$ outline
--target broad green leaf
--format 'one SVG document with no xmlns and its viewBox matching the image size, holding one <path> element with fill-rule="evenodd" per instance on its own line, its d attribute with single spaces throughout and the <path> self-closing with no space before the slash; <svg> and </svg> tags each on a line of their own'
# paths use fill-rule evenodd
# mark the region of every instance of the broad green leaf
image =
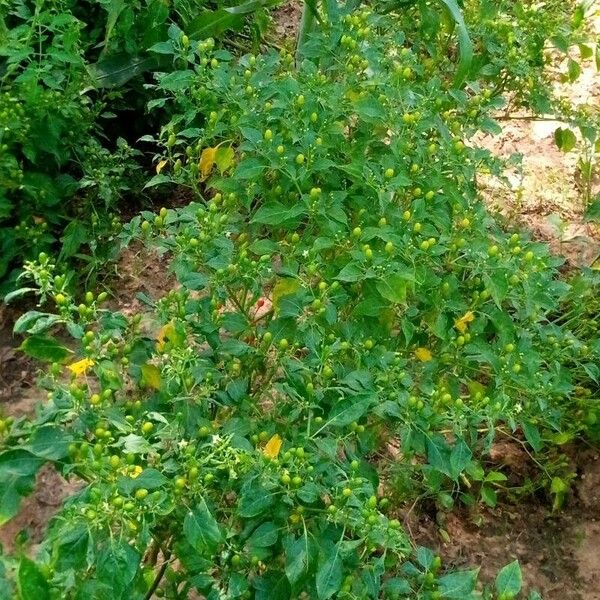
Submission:
<svg viewBox="0 0 600 600">
<path fill-rule="evenodd" d="M 286 545 L 285 552 L 285 572 L 291 584 L 294 584 L 307 574 L 309 570 L 311 552 L 312 550 L 311 544 L 307 538 L 303 537 L 299 538 Z"/>
<path fill-rule="evenodd" d="M 585 213 L 585 217 L 586 221 L 590 221 L 600 223 L 600 197 L 595 198 L 588 206 Z"/>
<path fill-rule="evenodd" d="M 131 585 L 140 567 L 140 556 L 133 547 L 124 541 L 112 543 L 100 552 L 96 560 L 96 572 L 98 580 L 103 583 L 110 585 L 115 598 L 120 598 L 131 597 L 129 593 Z"/>
<path fill-rule="evenodd" d="M 488 486 L 484 485 L 481 489 L 480 494 L 481 494 L 481 498 L 485 503 L 487 505 L 492 508 L 496 507 L 497 501 L 497 492 Z"/>
<path fill-rule="evenodd" d="M 300 201 L 290 206 L 286 206 L 278 202 L 271 202 L 262 206 L 257 210 L 252 219 L 252 223 L 258 223 L 268 225 L 276 225 L 280 226 L 289 221 L 298 221 L 301 216 L 306 214 L 306 207 Z"/>
<path fill-rule="evenodd" d="M 191 39 L 202 39 L 221 36 L 225 31 L 238 29 L 243 26 L 244 20 L 240 15 L 231 12 L 225 9 L 209 10 L 201 11 L 185 28 Z"/>
<path fill-rule="evenodd" d="M 450 573 L 439 578 L 439 589 L 444 599 L 453 600 L 466 600 L 470 598 L 475 588 L 478 572 L 478 570 L 471 570 L 467 571 L 461 571 Z"/>
<path fill-rule="evenodd" d="M 60 316 L 33 310 L 27 312 L 17 319 L 13 327 L 14 333 L 21 334 L 26 333 L 35 334 L 39 334 L 44 332 L 54 325 L 62 320 Z"/>
<path fill-rule="evenodd" d="M 376 288 L 382 297 L 394 303 L 404 303 L 406 300 L 408 283 L 405 277 L 397 273 L 393 273 L 384 276 L 382 279 L 377 281 Z"/>
<path fill-rule="evenodd" d="M 161 66 L 161 61 L 159 56 L 132 56 L 126 53 L 122 53 L 106 57 L 96 63 L 87 65 L 88 71 L 96 87 L 101 88 L 105 87 L 110 88 L 122 86 L 131 79 L 149 70 L 158 70 Z"/>
<path fill-rule="evenodd" d="M 21 498 L 32 492 L 35 485 L 36 475 L 44 460 L 34 456 L 25 450 L 20 449 L 16 450 L 10 450 L 0 455 L 0 526 L 8 521 L 17 514 L 20 506 Z"/>
<path fill-rule="evenodd" d="M 183 531 L 185 537 L 192 547 L 201 553 L 206 550 L 213 551 L 222 540 L 222 534 L 219 525 L 209 509 L 204 499 L 200 499 L 195 508 L 187 513 L 184 520 Z"/>
<path fill-rule="evenodd" d="M 48 582 L 39 568 L 36 563 L 26 557 L 22 557 L 18 567 L 17 580 L 19 595 L 20 600 L 50 600 L 50 590 Z"/>
<path fill-rule="evenodd" d="M 274 544 L 278 538 L 278 532 L 277 528 L 273 522 L 269 521 L 264 523 L 263 523 L 256 529 L 254 531 L 248 540 L 247 544 L 251 547 L 268 547 Z"/>
<path fill-rule="evenodd" d="M 61 362 L 69 356 L 73 354 L 73 351 L 58 342 L 55 338 L 39 335 L 34 335 L 29 337 L 21 344 L 20 349 L 30 356 L 39 360 L 51 362 Z"/>
<path fill-rule="evenodd" d="M 437 470 L 452 478 L 452 473 L 450 461 L 450 450 L 444 439 L 440 435 L 432 438 L 427 438 L 426 444 L 427 448 L 427 455 L 429 464 Z"/>
<path fill-rule="evenodd" d="M 52 426 L 44 426 L 35 430 L 28 442 L 22 448 L 27 450 L 32 454 L 37 457 L 49 460 L 59 460 L 67 456 L 68 452 L 68 446 L 73 439 L 72 435 L 68 433 L 63 429 Z"/>
<path fill-rule="evenodd" d="M 464 471 L 471 461 L 472 456 L 472 452 L 471 450 L 464 440 L 460 439 L 455 444 L 450 454 L 450 470 L 452 479 L 457 480 L 461 473 Z"/>
<path fill-rule="evenodd" d="M 339 591 L 342 583 L 342 563 L 339 546 L 329 542 L 321 548 L 316 576 L 316 589 L 319 600 L 326 600 L 331 597 Z"/>
<path fill-rule="evenodd" d="M 278 571 L 270 571 L 254 580 L 255 593 L 254 600 L 288 600 L 291 596 L 291 591 L 289 583 L 285 573 Z"/>
<path fill-rule="evenodd" d="M 558 127 L 555 131 L 554 136 L 555 142 L 558 148 L 562 151 L 566 153 L 571 151 L 576 146 L 577 140 L 576 136 L 570 129 Z"/>
<path fill-rule="evenodd" d="M 515 596 L 521 591 L 522 585 L 522 575 L 519 562 L 516 560 L 501 569 L 496 578 L 495 585 L 496 590 L 499 595 L 508 594 Z"/>
<path fill-rule="evenodd" d="M 166 484 L 168 480 L 162 473 L 155 469 L 151 468 L 146 468 L 135 478 L 122 476 L 118 480 L 117 485 L 120 492 L 126 494 L 130 494 L 139 489 L 155 490 Z"/>
<path fill-rule="evenodd" d="M 238 512 L 239 516 L 246 518 L 256 517 L 266 511 L 266 509 L 272 505 L 274 501 L 272 495 L 260 486 L 254 485 L 243 489 L 238 507 Z"/>
</svg>

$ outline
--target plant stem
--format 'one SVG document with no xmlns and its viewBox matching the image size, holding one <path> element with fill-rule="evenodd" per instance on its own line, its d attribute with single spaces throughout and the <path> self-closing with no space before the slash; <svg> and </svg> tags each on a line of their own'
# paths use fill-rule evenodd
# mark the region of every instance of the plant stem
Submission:
<svg viewBox="0 0 600 600">
<path fill-rule="evenodd" d="M 164 561 L 161 566 L 152 584 L 145 597 L 145 600 L 150 600 L 158 587 L 168 567 L 171 554 L 170 548 L 166 548 L 163 552 L 164 556 Z"/>
</svg>

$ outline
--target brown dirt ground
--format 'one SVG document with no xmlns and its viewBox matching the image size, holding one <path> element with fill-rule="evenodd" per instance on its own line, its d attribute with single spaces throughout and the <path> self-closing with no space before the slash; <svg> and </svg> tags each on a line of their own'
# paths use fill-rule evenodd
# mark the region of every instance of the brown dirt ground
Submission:
<svg viewBox="0 0 600 600">
<path fill-rule="evenodd" d="M 577 459 L 578 475 L 566 506 L 561 512 L 553 513 L 549 501 L 531 497 L 518 504 L 501 504 L 495 509 L 461 509 L 433 518 L 428 514 L 413 511 L 408 520 L 415 542 L 436 548 L 447 565 L 460 568 L 480 566 L 484 580 L 491 581 L 501 567 L 517 557 L 521 563 L 526 587 L 540 591 L 545 600 L 600 600 L 600 452 L 581 449 Z M 561 123 L 518 119 L 504 123 L 504 132 L 499 137 L 478 140 L 495 153 L 504 156 L 517 152 L 525 155 L 521 168 L 508 173 L 509 187 L 491 179 L 483 183 L 482 192 L 489 205 L 517 223 L 529 228 L 536 238 L 548 241 L 556 252 L 565 255 L 572 264 L 592 265 L 600 254 L 600 233 L 597 227 L 584 222 L 576 153 L 561 154 L 552 140 L 554 131 Z M 11 331 L 17 312 L 0 305 L 0 414 L 19 416 L 32 413 L 37 402 L 42 399 L 35 387 L 36 365 L 19 353 Z M 47 523 L 77 486 L 65 481 L 52 469 L 46 468 L 40 472 L 36 492 L 25 501 L 19 516 L 0 529 L 0 544 L 9 551 L 15 547 L 15 536 L 33 546 L 41 540 Z M 111 306 L 130 314 L 139 309 L 141 304 L 134 294 L 141 291 L 153 297 L 171 288 L 172 282 L 161 257 L 149 255 L 138 246 L 126 251 L 116 267 L 111 286 L 117 292 Z M 276 39 L 288 40 L 295 35 L 300 12 L 298 3 L 293 2 L 274 12 Z M 578 86 L 569 92 L 576 102 L 596 102 L 600 96 L 600 84 L 596 72 L 588 65 Z M 449 538 L 440 534 L 440 522 Z"/>
</svg>

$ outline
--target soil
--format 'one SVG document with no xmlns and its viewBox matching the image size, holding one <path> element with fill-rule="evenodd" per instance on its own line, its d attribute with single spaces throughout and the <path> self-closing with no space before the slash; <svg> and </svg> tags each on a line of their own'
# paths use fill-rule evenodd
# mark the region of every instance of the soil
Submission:
<svg viewBox="0 0 600 600">
<path fill-rule="evenodd" d="M 600 600 L 600 486 L 600 455 L 596 452 L 585 452 L 580 458 L 578 476 L 567 504 L 562 510 L 554 513 L 545 499 L 527 498 L 515 504 L 502 504 L 491 510 L 479 506 L 475 509 L 459 508 L 432 518 L 422 514 L 412 517 L 411 531 L 417 543 L 437 550 L 445 565 L 460 569 L 481 567 L 481 580 L 492 583 L 500 568 L 518 558 L 523 573 L 524 589 L 530 591 L 537 590 L 545 600 Z"/>
<path fill-rule="evenodd" d="M 565 508 L 555 514 L 547 498 L 528 498 L 514 504 L 502 504 L 492 510 L 459 508 L 450 513 L 431 515 L 417 510 L 410 512 L 407 522 L 416 543 L 437 549 L 446 566 L 460 568 L 481 567 L 483 581 L 492 581 L 499 569 L 514 559 L 519 559 L 527 589 L 537 589 L 545 600 L 600 600 L 600 453 L 582 449 L 577 459 L 577 476 Z M 509 185 L 493 179 L 482 180 L 482 193 L 487 203 L 516 224 L 527 227 L 535 238 L 547 241 L 573 265 L 596 265 L 600 254 L 600 232 L 597 225 L 586 222 L 576 153 L 562 154 L 553 141 L 554 130 L 562 123 L 545 120 L 529 120 L 524 114 L 505 123 L 503 134 L 495 138 L 479 138 L 479 142 L 498 155 L 523 154 L 521 166 L 507 173 Z M 37 365 L 17 351 L 20 341 L 12 336 L 12 326 L 19 313 L 0 304 L 0 414 L 16 416 L 32 414 L 41 396 L 35 385 Z M 65 498 L 75 491 L 77 483 L 64 481 L 50 466 L 40 472 L 35 493 L 24 502 L 19 515 L 0 529 L 0 546 L 9 551 L 16 547 L 15 537 L 32 552 L 42 538 L 48 522 L 60 508 Z M 140 309 L 142 302 L 136 295 L 140 292 L 155 298 L 173 287 L 173 279 L 168 272 L 164 259 L 157 255 L 150 255 L 140 247 L 132 246 L 121 257 L 110 285 L 116 291 L 110 307 L 130 314 Z M 292 2 L 274 11 L 276 40 L 288 41 L 295 36 L 300 15 L 300 3 Z M 600 83 L 592 66 L 588 64 L 580 82 L 568 92 L 576 103 L 592 103 L 600 98 Z M 182 198 L 172 198 L 172 205 L 180 205 Z M 500 453 L 506 457 L 512 451 L 509 447 Z M 593 183 L 595 193 L 600 188 L 596 179 Z"/>
</svg>

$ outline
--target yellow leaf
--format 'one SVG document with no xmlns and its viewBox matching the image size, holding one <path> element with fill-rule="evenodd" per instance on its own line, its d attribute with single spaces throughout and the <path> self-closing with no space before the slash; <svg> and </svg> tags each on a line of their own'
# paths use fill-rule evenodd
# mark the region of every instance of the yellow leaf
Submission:
<svg viewBox="0 0 600 600">
<path fill-rule="evenodd" d="M 279 280 L 275 285 L 272 291 L 272 304 L 275 312 L 278 311 L 280 302 L 283 297 L 294 294 L 300 289 L 301 285 L 299 280 L 293 278 L 287 277 Z"/>
<path fill-rule="evenodd" d="M 68 365 L 68 369 L 77 377 L 83 374 L 91 367 L 95 364 L 94 361 L 88 358 L 85 358 Z"/>
<path fill-rule="evenodd" d="M 455 321 L 454 325 L 457 330 L 461 333 L 465 333 L 467 329 L 468 323 L 472 322 L 475 318 L 475 314 L 471 311 L 467 311 L 463 316 Z"/>
<path fill-rule="evenodd" d="M 215 163 L 217 148 L 205 148 L 202 152 L 201 157 L 199 163 L 199 167 L 201 176 L 201 180 L 207 179 L 211 172 Z"/>
<path fill-rule="evenodd" d="M 158 351 L 163 351 L 165 348 L 166 342 L 174 338 L 175 327 L 172 321 L 171 321 L 160 328 L 156 336 L 156 344 L 155 346 Z"/>
<path fill-rule="evenodd" d="M 433 357 L 432 353 L 431 352 L 428 348 L 422 347 L 420 347 L 415 350 L 415 357 L 419 360 L 423 362 L 431 361 Z"/>
<path fill-rule="evenodd" d="M 140 384 L 145 387 L 152 388 L 156 390 L 160 389 L 161 385 L 161 377 L 160 370 L 154 365 L 149 364 L 145 364 L 141 366 L 141 375 L 142 375 Z"/>
<path fill-rule="evenodd" d="M 271 459 L 275 459 L 278 455 L 281 449 L 282 443 L 281 437 L 277 434 L 274 434 L 269 440 L 266 444 L 263 450 L 265 456 Z"/>
<path fill-rule="evenodd" d="M 156 166 L 156 173 L 159 174 L 166 165 L 168 161 L 164 159 L 160 161 L 159 161 Z"/>
</svg>

